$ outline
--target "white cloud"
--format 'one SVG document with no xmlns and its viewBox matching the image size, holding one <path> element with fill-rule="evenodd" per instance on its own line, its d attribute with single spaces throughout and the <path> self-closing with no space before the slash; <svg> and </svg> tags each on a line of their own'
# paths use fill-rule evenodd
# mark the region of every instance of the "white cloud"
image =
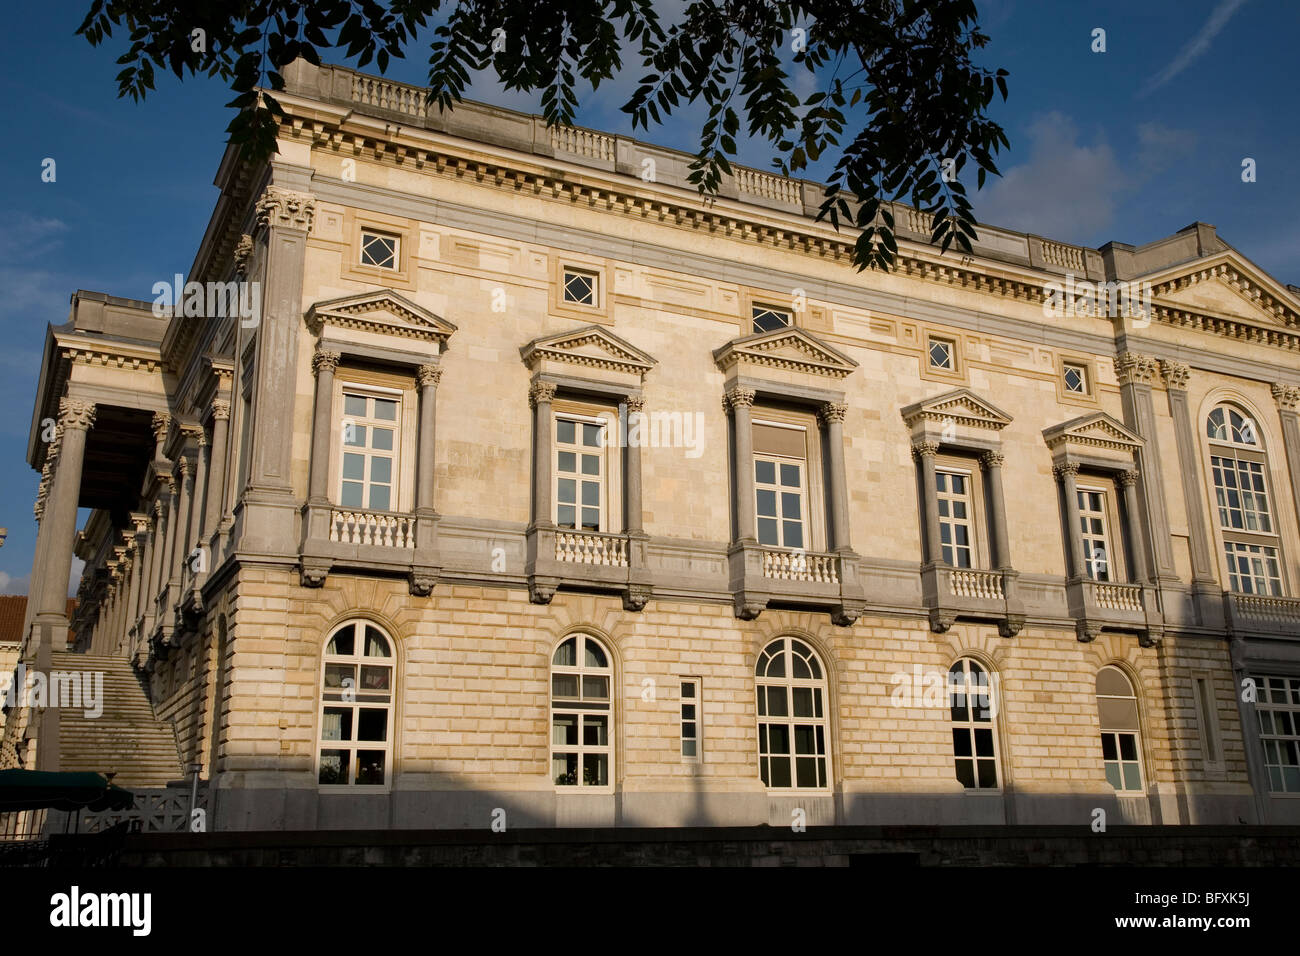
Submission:
<svg viewBox="0 0 1300 956">
<path fill-rule="evenodd" d="M 1247 0 L 1222 0 L 1196 35 L 1165 68 L 1151 78 L 1138 95 L 1144 96 L 1167 83 L 1208 50 L 1214 38 L 1225 26 L 1236 10 L 1244 4 Z"/>
<path fill-rule="evenodd" d="M 14 577 L 4 572 L 0 572 L 0 594 L 13 595 L 22 595 L 27 594 L 29 584 L 30 576 Z"/>
<path fill-rule="evenodd" d="M 981 222 L 1070 241 L 1083 241 L 1109 227 L 1114 220 L 1118 195 L 1130 187 L 1130 180 L 1101 134 L 1096 145 L 1079 144 L 1080 129 L 1072 118 L 1054 111 L 1037 118 L 1028 130 L 1029 159 L 1023 164 L 1005 169 L 1002 178 L 995 179 L 974 197 L 975 212 Z"/>
<path fill-rule="evenodd" d="M 75 597 L 77 593 L 81 577 L 85 567 L 85 562 L 81 559 L 73 555 L 68 582 L 68 597 Z"/>
</svg>

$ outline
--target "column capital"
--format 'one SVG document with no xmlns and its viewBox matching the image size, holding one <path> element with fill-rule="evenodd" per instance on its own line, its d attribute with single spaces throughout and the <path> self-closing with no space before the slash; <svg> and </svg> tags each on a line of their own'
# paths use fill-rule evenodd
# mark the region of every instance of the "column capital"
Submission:
<svg viewBox="0 0 1300 956">
<path fill-rule="evenodd" d="M 431 386 L 436 388 L 439 384 L 443 371 L 440 365 L 434 364 L 422 364 L 417 369 L 417 382 L 421 388 Z"/>
<path fill-rule="evenodd" d="M 1160 360 L 1160 372 L 1167 389 L 1185 391 L 1190 377 L 1190 367 L 1185 363 Z"/>
<path fill-rule="evenodd" d="M 1079 472 L 1079 465 L 1070 461 L 1053 467 L 1053 475 L 1059 480 L 1063 480 L 1067 478 L 1076 478 Z"/>
<path fill-rule="evenodd" d="M 1117 480 L 1121 487 L 1135 486 L 1140 473 L 1135 469 L 1130 469 L 1119 472 L 1117 476 Z"/>
<path fill-rule="evenodd" d="M 151 427 L 157 442 L 162 443 L 165 439 L 171 423 L 172 418 L 170 414 L 165 412 L 159 412 L 154 414 L 152 418 Z"/>
<path fill-rule="evenodd" d="M 194 423 L 180 424 L 179 429 L 187 439 L 192 439 L 200 447 L 205 446 L 207 442 L 206 431 L 202 425 Z"/>
<path fill-rule="evenodd" d="M 1131 352 L 1123 352 L 1115 357 L 1114 362 L 1115 371 L 1121 385 L 1139 384 L 1150 385 L 1154 384 L 1159 373 L 1159 363 L 1155 358 L 1137 353 Z"/>
<path fill-rule="evenodd" d="M 833 423 L 843 424 L 847 411 L 847 405 L 843 403 L 827 402 L 821 405 L 818 410 L 818 416 L 823 425 L 829 425 Z"/>
<path fill-rule="evenodd" d="M 630 414 L 643 412 L 645 404 L 644 397 L 637 395 L 629 395 L 624 399 L 628 413 Z"/>
<path fill-rule="evenodd" d="M 314 374 L 319 376 L 322 371 L 328 371 L 332 373 L 337 367 L 341 359 L 341 352 L 318 347 L 313 354 L 312 365 Z"/>
<path fill-rule="evenodd" d="M 1300 386 L 1288 385 L 1275 382 L 1270 389 L 1280 411 L 1297 411 L 1300 407 Z"/>
<path fill-rule="evenodd" d="M 299 192 L 272 185 L 268 185 L 256 204 L 256 218 L 258 227 L 271 227 L 290 228 L 310 232 L 314 217 L 315 205 L 315 196 L 310 193 Z"/>
<path fill-rule="evenodd" d="M 558 387 L 553 383 L 540 381 L 536 381 L 531 384 L 529 391 L 529 399 L 530 407 L 535 407 L 539 404 L 548 404 L 553 402 Z"/>
<path fill-rule="evenodd" d="M 211 403 L 211 409 L 213 420 L 229 420 L 231 412 L 231 404 L 228 400 L 220 399 L 214 399 Z"/>
<path fill-rule="evenodd" d="M 94 403 L 74 399 L 62 398 L 59 403 L 60 425 L 64 428 L 87 430 L 93 426 L 96 412 L 96 407 Z"/>
<path fill-rule="evenodd" d="M 178 458 L 176 466 L 176 474 L 181 482 L 188 479 L 190 472 L 190 467 L 188 458 L 182 455 Z"/>
<path fill-rule="evenodd" d="M 725 392 L 723 402 L 724 412 L 738 407 L 752 407 L 756 398 L 756 393 L 754 389 L 743 386 L 735 386 Z"/>
<path fill-rule="evenodd" d="M 940 443 L 933 441 L 919 440 L 912 442 L 911 449 L 913 455 L 919 458 L 932 457 L 936 456 L 940 448 Z"/>
<path fill-rule="evenodd" d="M 1004 465 L 1005 457 L 1003 453 L 996 451 L 986 451 L 980 457 L 980 463 L 987 469 L 1000 468 Z"/>
</svg>

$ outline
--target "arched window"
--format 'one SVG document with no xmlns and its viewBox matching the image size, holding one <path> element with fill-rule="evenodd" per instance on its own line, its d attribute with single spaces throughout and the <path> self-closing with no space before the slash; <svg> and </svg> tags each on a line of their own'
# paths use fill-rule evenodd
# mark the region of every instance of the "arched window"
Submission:
<svg viewBox="0 0 1300 956">
<path fill-rule="evenodd" d="M 759 656 L 755 671 L 756 678 L 760 775 L 765 785 L 773 789 L 796 788 L 827 788 L 829 779 L 827 700 L 827 686 L 822 666 L 815 653 L 801 640 L 786 637 L 771 642 Z"/>
<path fill-rule="evenodd" d="M 323 785 L 346 785 L 381 786 L 390 783 L 393 727 L 392 715 L 395 660 L 391 641 L 376 625 L 365 621 L 351 621 L 340 626 L 331 635 L 325 646 L 322 677 L 318 782 Z"/>
<path fill-rule="evenodd" d="M 1000 785 L 996 721 L 997 701 L 988 674 L 976 661 L 964 658 L 953 664 L 949 672 L 948 686 L 951 714 L 955 772 L 957 780 L 967 789 L 997 789 Z"/>
<path fill-rule="evenodd" d="M 1108 782 L 1118 791 L 1143 791 L 1140 751 L 1140 731 L 1137 702 L 1131 682 L 1123 672 L 1112 666 L 1106 666 L 1099 671 L 1096 681 L 1096 691 L 1106 775 Z"/>
<path fill-rule="evenodd" d="M 613 712 L 611 696 L 612 670 L 609 653 L 597 639 L 589 635 L 576 634 L 563 641 L 553 654 L 551 682 L 552 692 L 552 778 L 557 786 L 605 787 L 610 785 L 613 753 L 611 743 Z"/>
<path fill-rule="evenodd" d="M 1227 568 L 1229 589 L 1237 593 L 1281 596 L 1282 590 L 1277 529 L 1270 508 L 1267 457 L 1254 422 L 1231 405 L 1219 405 L 1207 416 L 1206 433 L 1210 449 L 1210 469 L 1215 498 L 1216 513 Z"/>
</svg>

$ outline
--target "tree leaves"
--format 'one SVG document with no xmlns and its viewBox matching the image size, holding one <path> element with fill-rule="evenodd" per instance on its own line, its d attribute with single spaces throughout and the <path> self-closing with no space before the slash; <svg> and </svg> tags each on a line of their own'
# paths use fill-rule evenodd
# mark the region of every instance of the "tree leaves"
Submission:
<svg viewBox="0 0 1300 956">
<path fill-rule="evenodd" d="M 436 19 L 429 44 L 427 99 L 444 111 L 460 100 L 475 74 L 491 69 L 507 90 L 538 91 L 547 124 L 572 124 L 578 107 L 578 82 L 596 87 L 623 71 L 623 55 L 636 55 L 642 76 L 624 107 L 634 128 L 661 124 L 686 105 L 701 103 L 706 116 L 687 178 L 703 195 L 714 195 L 731 172 L 741 130 L 773 145 L 775 170 L 794 176 L 827 157 L 836 157 L 817 216 L 839 230 L 842 222 L 861 230 L 853 252 L 856 267 L 890 269 L 899 251 L 889 202 L 907 202 L 929 216 L 931 242 L 971 252 L 977 226 L 959 174 L 973 162 L 978 188 L 998 172 L 993 158 L 1009 141 L 987 112 L 995 97 L 1008 98 L 1007 71 L 978 68 L 971 55 L 986 46 L 973 0 L 692 0 L 665 30 L 650 0 L 204 0 L 93 0 L 76 32 L 96 47 L 123 31 L 127 46 L 118 58 L 117 93 L 141 101 L 155 86 L 155 67 L 183 77 L 201 72 L 229 83 L 237 113 L 228 127 L 230 141 L 261 160 L 275 153 L 281 108 L 272 93 L 283 88 L 282 69 L 299 56 L 315 65 L 331 58 L 376 65 L 381 74 Z M 789 74 L 808 73 L 814 88 L 802 101 L 793 90 L 807 85 Z"/>
</svg>

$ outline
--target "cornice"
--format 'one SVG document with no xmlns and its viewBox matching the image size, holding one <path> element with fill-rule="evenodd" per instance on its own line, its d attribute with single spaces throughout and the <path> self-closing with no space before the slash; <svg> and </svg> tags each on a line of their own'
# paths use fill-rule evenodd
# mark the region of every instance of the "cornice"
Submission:
<svg viewBox="0 0 1300 956">
<path fill-rule="evenodd" d="M 344 128 L 365 117 L 321 112 L 314 116 L 290 116 L 281 121 L 284 135 L 310 138 L 313 147 L 364 155 L 367 160 L 411 168 L 454 179 L 471 179 L 479 185 L 568 203 L 725 238 L 785 249 L 800 255 L 850 264 L 858 230 L 836 231 L 828 225 L 793 223 L 779 211 L 724 198 L 709 200 L 669 186 L 658 186 L 656 195 L 646 192 L 644 183 L 625 185 L 593 168 L 573 172 L 535 161 L 542 157 L 466 155 L 476 145 L 468 140 L 459 152 L 447 135 L 419 127 Z M 1039 306 L 1049 299 L 1048 283 L 1059 282 L 1059 274 L 1008 264 L 1004 270 L 979 257 L 946 258 L 927 245 L 900 239 L 894 274 Z M 1300 329 L 1270 328 L 1246 320 L 1164 305 L 1153 305 L 1153 320 L 1173 327 L 1194 329 L 1300 353 Z M 906 217 L 907 207 L 899 206 L 894 213 Z M 1061 245 L 1044 240 L 1045 247 Z"/>
</svg>

